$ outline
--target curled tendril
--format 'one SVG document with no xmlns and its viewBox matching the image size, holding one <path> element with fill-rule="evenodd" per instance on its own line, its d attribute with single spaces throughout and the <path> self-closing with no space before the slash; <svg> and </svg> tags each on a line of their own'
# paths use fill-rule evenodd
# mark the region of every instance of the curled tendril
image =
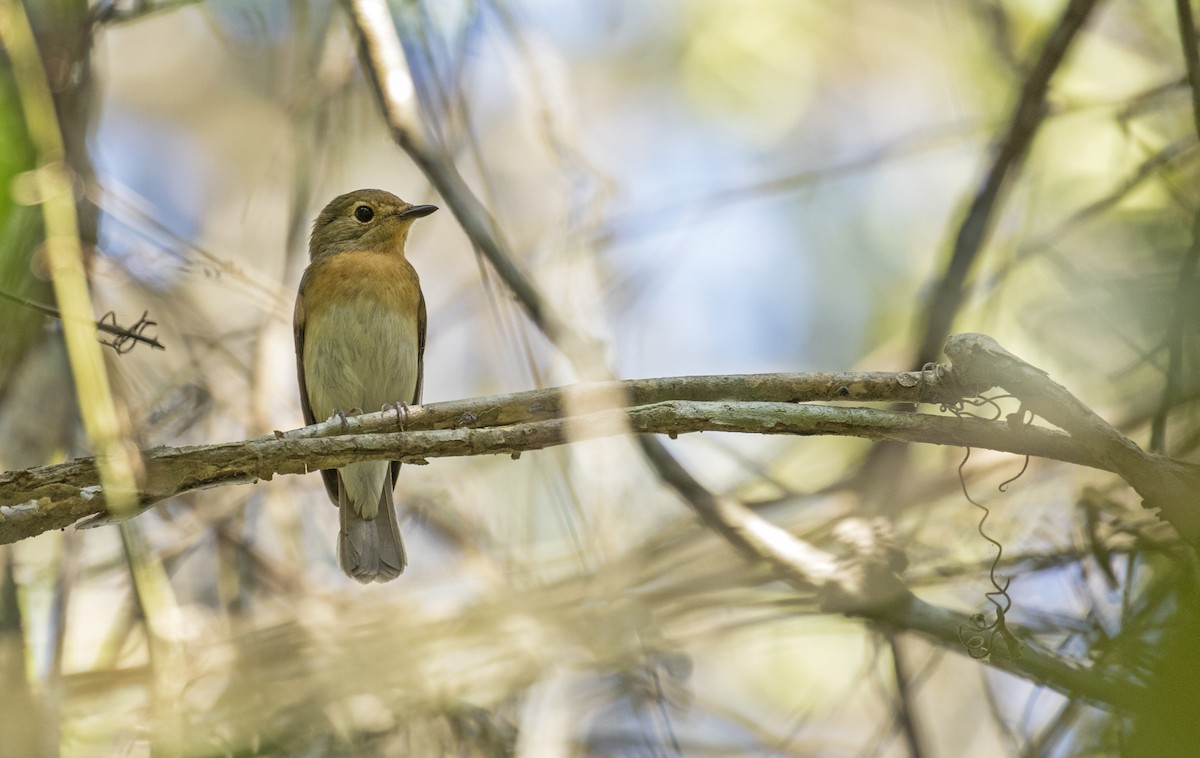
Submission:
<svg viewBox="0 0 1200 758">
<path fill-rule="evenodd" d="M 950 413 L 960 418 L 973 418 L 991 421 L 996 421 L 1003 415 L 1003 411 L 996 401 L 1010 396 L 1005 395 L 994 397 L 981 396 L 973 398 L 960 399 L 952 403 L 942 403 L 939 407 L 941 411 Z M 967 405 L 978 409 L 988 405 L 994 410 L 989 418 L 966 410 Z"/>
<path fill-rule="evenodd" d="M 1032 425 L 1034 417 L 1034 412 L 1027 410 L 1023 404 L 1016 413 L 1010 414 L 1007 418 L 1008 423 L 1014 427 Z M 1008 487 L 1014 482 L 1022 477 L 1027 470 L 1030 462 L 1030 456 L 1026 455 L 1022 466 L 1017 474 L 998 485 L 998 490 L 1002 493 L 1007 491 Z"/>
<path fill-rule="evenodd" d="M 941 410 L 963 418 L 967 417 L 981 419 L 989 421 L 997 421 L 1005 415 L 998 401 L 1016 398 L 1010 394 L 1000 394 L 992 396 L 979 395 L 973 398 L 960 399 L 952 403 L 944 403 L 939 406 Z M 1006 417 L 1011 424 L 1024 423 L 1024 414 L 1028 412 L 1032 418 L 1032 413 L 1025 410 L 1023 406 L 1017 414 L 1010 414 Z M 991 407 L 992 411 L 990 417 L 964 410 L 968 406 L 975 408 Z"/>
<path fill-rule="evenodd" d="M 1006 641 L 1011 656 L 1019 655 L 1019 642 L 1006 625 L 1006 616 L 1012 606 L 1012 597 L 1007 593 L 1012 578 L 1000 578 L 997 571 L 1003 556 L 1003 545 L 985 532 L 985 525 L 991 510 L 970 496 L 965 479 L 964 469 L 971 455 L 969 446 L 958 468 L 958 475 L 963 494 L 967 501 L 983 512 L 977 526 L 978 534 L 997 549 L 989 570 L 989 580 L 993 589 L 984 594 L 995 610 L 996 618 L 990 623 L 982 612 L 972 615 L 968 623 L 959 626 L 959 639 L 972 658 L 983 659 L 989 658 L 995 647 L 995 639 L 998 634 Z M 961 420 L 966 417 L 984 418 L 964 409 L 968 406 L 979 408 L 990 405 L 994 412 L 988 421 L 997 421 L 1005 414 L 998 401 L 1016 397 L 1010 394 L 989 396 L 980 395 L 974 398 L 959 400 L 952 404 L 941 404 L 942 411 L 952 413 Z M 1030 425 L 1035 415 L 1022 404 L 1016 413 L 1009 414 L 1006 418 L 1010 426 Z M 1006 492 L 1009 486 L 1026 472 L 1031 458 L 1027 455 L 1019 472 L 998 486 L 999 492 Z"/>
<path fill-rule="evenodd" d="M 945 378 L 947 369 L 944 365 L 932 362 L 928 362 L 923 365 L 920 370 L 917 379 L 911 384 L 901 381 L 902 386 L 916 386 L 918 389 L 918 397 L 923 399 L 929 396 L 929 382 L 931 378 L 936 382 L 943 382 Z M 907 375 L 899 375 L 904 378 Z"/>
<path fill-rule="evenodd" d="M 934 380 L 944 380 L 946 368 L 941 364 L 932 362 L 928 362 L 923 365 L 920 371 L 920 382 L 924 385 L 927 375 L 932 375 Z"/>
<path fill-rule="evenodd" d="M 977 526 L 977 533 L 996 548 L 996 553 L 989 570 L 989 580 L 993 589 L 984 595 L 995 609 L 996 619 L 989 623 L 983 613 L 971 615 L 970 624 L 959 625 L 959 638 L 971 657 L 977 659 L 989 658 L 994 648 L 996 634 L 1001 635 L 1005 639 L 1014 655 L 1018 649 L 1015 636 L 1007 628 L 1005 618 L 1012 605 L 1012 600 L 1007 591 L 1012 578 L 1002 578 L 996 573 L 1003 555 L 1003 545 L 985 532 L 985 524 L 991 510 L 970 496 L 965 480 L 964 469 L 971 455 L 971 448 L 967 447 L 964 457 L 958 467 L 958 474 L 963 494 L 967 501 L 983 512 Z"/>
<path fill-rule="evenodd" d="M 1002 399 L 1007 396 L 988 397 L 983 395 L 973 398 L 964 400 L 964 404 L 977 408 L 982 408 L 986 406 L 991 406 L 993 412 L 991 416 L 985 419 L 989 421 L 996 421 L 1003 415 L 1003 411 L 997 401 L 998 399 Z M 963 415 L 979 418 L 986 418 L 979 414 L 964 412 Z"/>
<path fill-rule="evenodd" d="M 1018 473 L 998 485 L 998 490 L 1003 493 L 1007 491 L 1008 487 L 1023 476 L 1027 470 L 1030 462 L 1030 456 L 1027 454 L 1024 458 L 1024 462 Z"/>
</svg>

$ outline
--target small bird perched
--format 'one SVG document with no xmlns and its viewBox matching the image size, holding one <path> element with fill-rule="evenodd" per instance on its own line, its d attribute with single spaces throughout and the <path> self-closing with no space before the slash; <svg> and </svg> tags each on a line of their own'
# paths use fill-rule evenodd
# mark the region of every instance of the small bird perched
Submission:
<svg viewBox="0 0 1200 758">
<path fill-rule="evenodd" d="M 332 199 L 315 220 L 309 246 L 310 262 L 301 280 L 294 313 L 294 331 L 301 404 L 307 425 L 332 416 L 395 405 L 421 402 L 427 313 L 417 274 L 405 257 L 404 247 L 412 222 L 437 210 L 433 205 L 412 205 L 385 191 L 367 188 Z M 328 495 L 341 512 L 337 554 L 342 570 L 361 583 L 390 581 L 403 572 L 407 562 L 393 501 L 393 490 L 401 463 L 373 460 L 321 471 Z"/>
</svg>

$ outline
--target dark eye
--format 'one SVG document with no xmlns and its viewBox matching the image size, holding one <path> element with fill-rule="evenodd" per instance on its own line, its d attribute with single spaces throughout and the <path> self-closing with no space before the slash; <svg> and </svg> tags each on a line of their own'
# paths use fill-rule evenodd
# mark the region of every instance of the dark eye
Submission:
<svg viewBox="0 0 1200 758">
<path fill-rule="evenodd" d="M 366 223 L 372 220 L 375 214 L 371 207 L 364 205 L 360 205 L 355 209 L 354 214 L 355 217 L 359 222 Z"/>
</svg>

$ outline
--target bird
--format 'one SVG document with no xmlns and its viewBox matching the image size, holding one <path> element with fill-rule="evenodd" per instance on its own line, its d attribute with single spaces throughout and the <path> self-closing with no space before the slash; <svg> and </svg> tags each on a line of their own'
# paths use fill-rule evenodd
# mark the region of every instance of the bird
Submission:
<svg viewBox="0 0 1200 758">
<path fill-rule="evenodd" d="M 294 334 L 301 405 L 306 424 L 368 409 L 409 406 L 421 403 L 423 384 L 423 360 L 427 322 L 425 302 L 417 272 L 405 257 L 405 244 L 414 221 L 438 210 L 434 205 L 413 205 L 384 190 L 364 189 L 342 194 L 328 203 L 314 221 L 309 246 L 309 263 L 301 278 L 294 313 Z M 328 496 L 339 509 L 338 563 L 346 575 L 364 584 L 394 580 L 405 570 L 407 560 L 392 496 L 401 463 L 397 461 L 367 461 L 321 471 Z"/>
</svg>

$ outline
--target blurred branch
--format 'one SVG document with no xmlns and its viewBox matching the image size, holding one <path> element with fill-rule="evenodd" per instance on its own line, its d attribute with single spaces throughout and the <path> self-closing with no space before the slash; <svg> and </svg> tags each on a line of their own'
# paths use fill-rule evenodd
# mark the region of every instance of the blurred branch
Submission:
<svg viewBox="0 0 1200 758">
<path fill-rule="evenodd" d="M 1190 0 L 1176 0 L 1177 17 L 1180 33 L 1180 39 L 1187 72 L 1187 80 L 1191 90 L 1191 96 L 1194 124 L 1199 136 L 1200 134 L 1200 49 Z"/>
<path fill-rule="evenodd" d="M 598 240 L 612 237 L 619 233 L 623 239 L 661 232 L 665 219 L 690 214 L 701 214 L 736 203 L 752 201 L 772 196 L 801 191 L 817 184 L 873 169 L 878 169 L 892 161 L 915 158 L 945 148 L 951 143 L 973 135 L 983 127 L 975 124 L 955 123 L 911 131 L 853 157 L 835 161 L 814 168 L 791 172 L 704 193 L 669 197 L 657 205 L 641 204 L 627 213 L 611 218 L 594 232 L 593 238 Z"/>
<path fill-rule="evenodd" d="M 1009 651 L 1008 655 L 994 653 L 989 662 L 996 667 L 1076 697 L 1111 705 L 1127 712 L 1140 712 L 1147 706 L 1147 691 L 1145 686 L 1134 682 L 1119 674 L 1111 675 L 1098 666 L 1090 670 L 1076 666 L 1030 642 L 1024 642 L 1019 651 Z M 960 614 L 913 597 L 906 605 L 887 612 L 865 615 L 888 629 L 920 633 L 949 647 L 958 647 L 957 630 L 969 621 Z M 953 639 L 946 637 L 947 630 L 953 630 Z M 1018 637 L 1023 636 L 1020 630 L 1014 629 Z M 997 642 L 997 647 L 1004 647 L 1003 643 Z"/>
<path fill-rule="evenodd" d="M 962 650 L 961 631 L 972 623 L 966 615 L 927 603 L 911 593 L 896 575 L 896 552 L 883 542 L 878 524 L 859 519 L 845 519 L 835 527 L 834 538 L 850 551 L 850 557 L 839 559 L 757 516 L 739 503 L 716 497 L 701 488 L 695 491 L 679 493 L 691 502 L 702 501 L 698 512 L 719 514 L 724 518 L 715 527 L 724 535 L 734 532 L 730 541 L 772 565 L 782 580 L 799 590 L 817 590 L 822 610 L 869 619 L 889 631 L 917 632 L 951 649 Z M 1126 710 L 1138 710 L 1145 701 L 1144 687 L 1122 678 L 1084 670 L 1027 641 L 1018 649 L 1012 649 L 999 634 L 989 661 L 997 667 L 1073 695 L 1113 705 Z M 1018 630 L 1013 631 L 1018 637 L 1028 638 Z M 668 472 L 668 481 L 678 486 Z"/>
<path fill-rule="evenodd" d="M 1045 102 L 1050 80 L 1061 64 L 1071 43 L 1086 21 L 1098 0 L 1070 0 L 1057 24 L 1046 38 L 1038 57 L 1025 81 L 1003 136 L 999 139 L 992 164 L 958 228 L 950 260 L 925 309 L 925 322 L 914 364 L 920 366 L 937 359 L 940 348 L 963 301 L 965 281 L 987 238 L 1005 190 L 1019 169 L 1045 114 Z"/>
<path fill-rule="evenodd" d="M 1112 208 L 1144 185 L 1146 181 L 1170 168 L 1177 169 L 1196 152 L 1197 139 L 1189 135 L 1173 142 L 1154 152 L 1142 161 L 1107 194 L 1074 211 L 1047 230 L 1028 240 L 1024 241 L 1011 263 L 1007 263 L 996 273 L 996 278 L 1003 276 L 1012 265 L 1021 261 L 1040 250 L 1052 246 L 1078 226 Z"/>
<path fill-rule="evenodd" d="M 1022 62 L 1014 50 L 1012 24 L 1007 11 L 998 0 L 978 0 L 968 4 L 969 11 L 978 17 L 983 27 L 988 33 L 988 38 L 992 48 L 1001 62 L 1014 72 L 1022 73 Z"/>
<path fill-rule="evenodd" d="M 895 703 L 895 717 L 900 723 L 908 748 L 909 758 L 921 758 L 929 753 L 917 720 L 914 685 L 910 671 L 908 657 L 902 641 L 895 633 L 886 635 L 892 665 L 896 690 Z"/>
<path fill-rule="evenodd" d="M 1191 244 L 1181 260 L 1179 275 L 1175 289 L 1174 309 L 1164 340 L 1168 356 L 1161 399 L 1152 418 L 1150 448 L 1153 452 L 1162 453 L 1166 451 L 1166 431 L 1168 414 L 1180 400 L 1185 341 L 1189 317 L 1196 301 L 1196 274 L 1200 259 L 1200 208 L 1198 208 L 1193 219 Z M 1200 121 L 1197 126 L 1200 130 Z"/>
<path fill-rule="evenodd" d="M 1198 209 L 1193 222 L 1191 246 L 1182 258 L 1175 296 L 1174 311 L 1165 339 L 1168 357 L 1162 396 L 1152 422 L 1150 448 L 1156 452 L 1165 452 L 1167 416 L 1177 401 L 1183 370 L 1184 335 L 1188 314 L 1195 300 L 1196 269 L 1200 262 L 1200 209 Z M 1183 55 L 1187 71 L 1187 79 L 1190 87 L 1194 124 L 1197 134 L 1200 135 L 1200 51 L 1190 0 L 1175 0 Z"/>
<path fill-rule="evenodd" d="M 410 157 L 442 197 L 474 246 L 489 262 L 526 310 L 531 320 L 570 357 L 595 351 L 595 340 L 584 337 L 556 313 L 516 263 L 492 216 L 475 195 L 450 158 L 428 142 L 418 125 L 414 114 L 397 95 L 393 82 L 409 76 L 402 48 L 386 2 L 382 0 L 345 0 L 345 5 L 362 44 L 362 58 L 380 103 L 386 123 L 394 140 Z"/>
<path fill-rule="evenodd" d="M 242 295 L 250 302 L 275 318 L 289 324 L 294 303 L 294 292 L 283 290 L 277 276 L 268 275 L 245 262 L 238 262 L 216 254 L 193 240 L 185 239 L 164 222 L 154 203 L 109 175 L 102 182 L 94 181 L 85 184 L 85 197 L 97 207 L 135 229 L 153 245 L 165 248 L 182 260 L 190 271 L 195 271 L 207 278 L 220 280 L 223 286 Z"/>
<path fill-rule="evenodd" d="M 45 250 L 57 302 L 62 311 L 62 323 L 80 411 L 87 436 L 100 454 L 96 460 L 109 497 L 108 506 L 119 511 L 134 503 L 137 462 L 122 429 L 101 351 L 92 337 L 92 302 L 85 270 L 72 171 L 66 163 L 67 154 L 52 91 L 24 6 L 17 0 L 0 0 L 0 38 L 11 63 L 28 130 L 36 149 L 38 168 L 33 172 L 46 232 Z"/>
</svg>

